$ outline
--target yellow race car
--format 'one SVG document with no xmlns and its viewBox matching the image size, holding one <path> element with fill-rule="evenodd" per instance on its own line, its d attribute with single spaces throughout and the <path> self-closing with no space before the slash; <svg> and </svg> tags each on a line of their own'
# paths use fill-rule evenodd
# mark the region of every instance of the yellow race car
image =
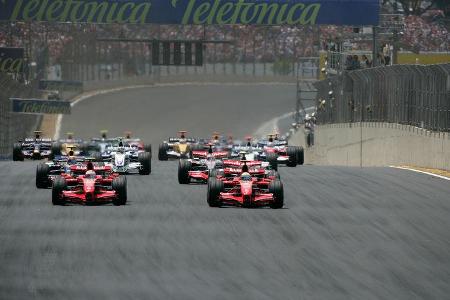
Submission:
<svg viewBox="0 0 450 300">
<path fill-rule="evenodd" d="M 192 151 L 199 148 L 198 141 L 193 138 L 187 138 L 186 135 L 187 131 L 179 131 L 179 137 L 173 137 L 159 145 L 158 158 L 161 161 L 166 161 L 170 159 L 191 158 L 192 156 Z"/>
</svg>

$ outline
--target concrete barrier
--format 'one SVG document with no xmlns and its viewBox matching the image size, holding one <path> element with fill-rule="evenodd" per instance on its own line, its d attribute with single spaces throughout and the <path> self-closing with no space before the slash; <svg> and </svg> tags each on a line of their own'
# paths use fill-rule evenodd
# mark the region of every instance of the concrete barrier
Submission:
<svg viewBox="0 0 450 300">
<path fill-rule="evenodd" d="M 321 125 L 316 127 L 315 134 L 315 146 L 306 149 L 305 156 L 305 162 L 321 165 L 366 166 L 376 166 L 405 165 L 446 170 L 450 170 L 450 137 L 449 133 L 432 132 L 419 128 L 406 125 L 387 123 L 357 123 L 349 124 L 343 124 Z M 304 130 L 300 130 L 291 138 L 290 143 L 294 145 L 305 145 Z"/>
</svg>

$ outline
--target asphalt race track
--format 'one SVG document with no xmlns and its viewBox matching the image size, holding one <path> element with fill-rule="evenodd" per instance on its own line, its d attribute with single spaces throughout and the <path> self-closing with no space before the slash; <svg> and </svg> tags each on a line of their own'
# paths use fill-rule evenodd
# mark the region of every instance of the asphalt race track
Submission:
<svg viewBox="0 0 450 300">
<path fill-rule="evenodd" d="M 36 163 L 0 162 L 0 299 L 448 299 L 450 292 L 450 185 L 448 181 L 407 171 L 385 168 L 356 168 L 305 166 L 280 169 L 285 189 L 285 208 L 280 210 L 262 209 L 209 208 L 206 202 L 206 187 L 200 185 L 182 186 L 177 183 L 177 162 L 160 162 L 154 159 L 151 176 L 129 176 L 128 181 L 128 205 L 123 207 L 105 206 L 52 206 L 50 190 L 37 190 L 34 185 Z M 114 135 L 128 129 L 153 142 L 155 159 L 157 143 L 183 127 L 197 135 L 209 135 L 211 131 L 232 132 L 238 136 L 253 132 L 263 121 L 285 113 L 289 109 L 295 87 L 224 87 L 226 86 L 139 89 L 101 96 L 75 105 L 72 116 L 63 118 L 63 131 L 74 130 L 78 136 L 89 137 L 106 127 Z"/>
</svg>

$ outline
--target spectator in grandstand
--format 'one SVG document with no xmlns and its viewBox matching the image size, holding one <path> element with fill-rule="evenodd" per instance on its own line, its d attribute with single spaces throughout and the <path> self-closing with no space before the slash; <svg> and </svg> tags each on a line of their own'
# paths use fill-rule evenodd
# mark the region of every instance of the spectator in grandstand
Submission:
<svg viewBox="0 0 450 300">
<path fill-rule="evenodd" d="M 372 62 L 370 61 L 366 55 L 362 55 L 362 67 L 365 68 L 370 68 L 372 66 Z"/>
<path fill-rule="evenodd" d="M 361 66 L 358 55 L 353 55 L 353 61 L 352 59 L 353 68 L 354 70 L 362 68 L 361 67 Z"/>
</svg>

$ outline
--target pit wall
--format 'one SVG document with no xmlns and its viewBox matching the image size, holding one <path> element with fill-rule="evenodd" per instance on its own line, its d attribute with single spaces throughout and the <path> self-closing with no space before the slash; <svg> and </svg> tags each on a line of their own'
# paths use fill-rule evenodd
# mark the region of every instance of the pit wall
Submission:
<svg viewBox="0 0 450 300">
<path fill-rule="evenodd" d="M 450 137 L 449 133 L 432 132 L 415 127 L 404 125 L 388 123 L 375 123 L 347 124 L 337 124 L 316 126 L 315 135 L 315 145 L 305 150 L 305 163 L 320 165 L 363 166 L 400 166 L 404 165 L 445 170 L 450 171 Z M 290 140 L 291 145 L 305 145 L 304 131 L 300 129 Z"/>
</svg>

